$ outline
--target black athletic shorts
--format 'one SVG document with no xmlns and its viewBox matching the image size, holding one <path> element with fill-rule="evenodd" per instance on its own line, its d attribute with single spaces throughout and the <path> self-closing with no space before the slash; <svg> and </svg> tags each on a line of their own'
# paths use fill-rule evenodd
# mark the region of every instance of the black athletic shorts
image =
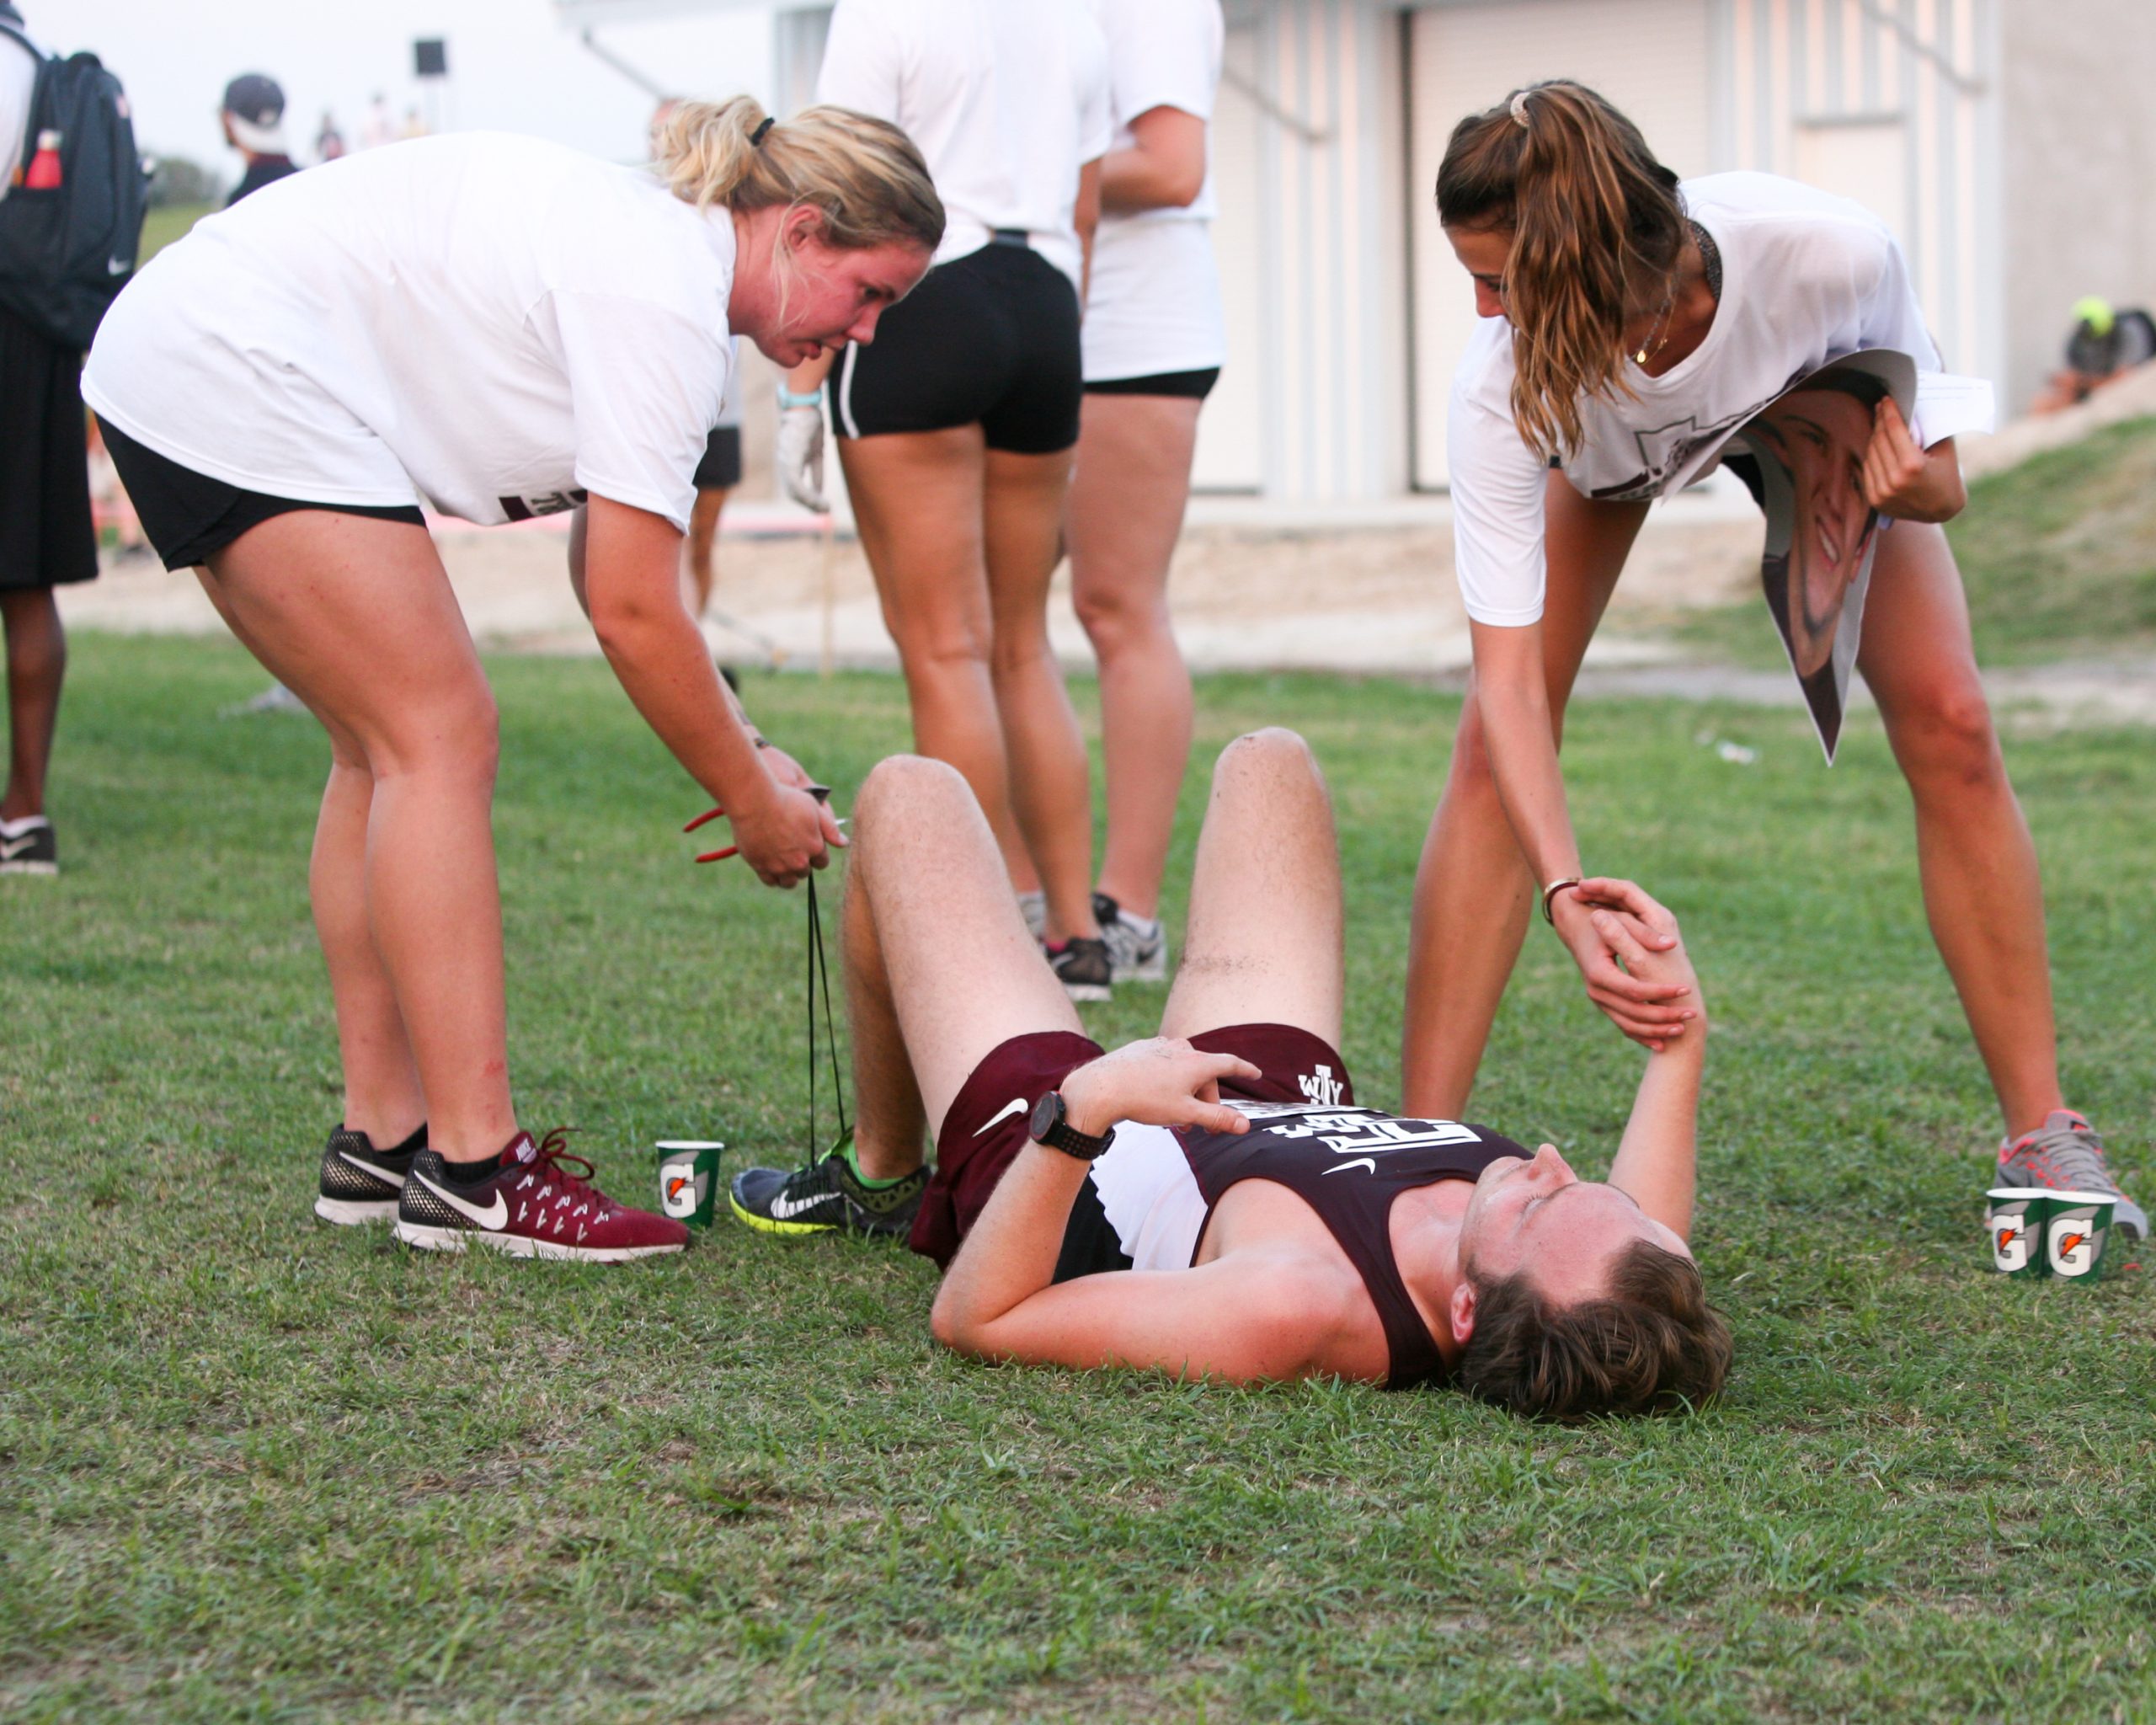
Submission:
<svg viewBox="0 0 2156 1725">
<path fill-rule="evenodd" d="M 694 474 L 693 483 L 698 490 L 730 489 L 740 483 L 743 470 L 741 433 L 739 426 L 720 425 L 710 431 L 705 451 Z"/>
<path fill-rule="evenodd" d="M 1088 382 L 1084 386 L 1086 394 L 1160 396 L 1203 401 L 1209 395 L 1219 377 L 1219 366 L 1132 377 Z"/>
<path fill-rule="evenodd" d="M 40 590 L 88 580 L 99 572 L 88 474 L 87 425 L 80 390 L 82 353 L 55 344 L 5 307 L 0 307 L 0 590 Z"/>
<path fill-rule="evenodd" d="M 934 267 L 910 295 L 883 314 L 872 345 L 848 345 L 832 378 L 830 406 L 839 435 L 848 437 L 937 430 L 979 422 L 988 447 L 1012 453 L 1047 455 L 1070 448 L 1078 441 L 1082 385 L 1078 298 L 1068 278 L 1028 246 L 1000 238 L 967 255 Z"/>
<path fill-rule="evenodd" d="M 147 535 L 169 570 L 198 566 L 256 525 L 286 512 L 318 510 L 398 521 L 424 527 L 425 520 L 417 505 L 368 506 L 280 498 L 243 489 L 202 474 L 147 448 L 108 422 L 102 426 L 105 444 Z"/>
</svg>

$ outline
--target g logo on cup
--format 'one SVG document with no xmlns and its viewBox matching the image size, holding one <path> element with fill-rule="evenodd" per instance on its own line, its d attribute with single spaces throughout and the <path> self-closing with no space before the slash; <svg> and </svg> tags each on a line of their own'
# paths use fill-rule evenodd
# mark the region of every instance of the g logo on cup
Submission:
<svg viewBox="0 0 2156 1725">
<path fill-rule="evenodd" d="M 664 1215 L 696 1228 L 709 1227 L 712 1220 L 715 1178 L 724 1146 L 721 1141 L 674 1140 L 658 1143 L 660 1208 Z"/>
<path fill-rule="evenodd" d="M 2086 1278 L 2100 1273 L 2116 1200 L 2107 1195 L 2085 1193 L 2060 1194 L 2046 1227 L 2045 1242 L 2049 1267 L 2055 1276 L 2073 1279 Z"/>
<path fill-rule="evenodd" d="M 708 1183 L 697 1175 L 692 1163 L 669 1163 L 661 1171 L 664 1213 L 677 1219 L 685 1219 L 694 1213 Z"/>
<path fill-rule="evenodd" d="M 2045 1224 L 2053 1207 L 2048 1196 L 2023 1188 L 1996 1188 L 1988 1193 L 1986 1226 L 1995 1269 L 2009 1275 L 2043 1278 L 2049 1271 L 2045 1250 Z"/>
</svg>

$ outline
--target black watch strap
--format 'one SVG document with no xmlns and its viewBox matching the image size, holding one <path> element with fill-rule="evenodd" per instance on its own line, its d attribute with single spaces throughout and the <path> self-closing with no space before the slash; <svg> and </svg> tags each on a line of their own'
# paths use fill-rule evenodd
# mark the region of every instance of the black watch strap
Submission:
<svg viewBox="0 0 2156 1725">
<path fill-rule="evenodd" d="M 1084 1134 L 1069 1124 L 1064 1102 L 1059 1092 L 1052 1091 L 1043 1094 L 1034 1105 L 1029 1124 L 1029 1135 L 1034 1141 L 1089 1163 L 1104 1153 L 1114 1139 L 1114 1128 L 1098 1136 Z"/>
</svg>

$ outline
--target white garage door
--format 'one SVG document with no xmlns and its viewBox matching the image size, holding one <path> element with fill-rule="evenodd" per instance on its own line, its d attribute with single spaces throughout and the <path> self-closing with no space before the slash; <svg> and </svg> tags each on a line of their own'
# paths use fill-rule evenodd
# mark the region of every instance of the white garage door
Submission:
<svg viewBox="0 0 2156 1725">
<path fill-rule="evenodd" d="M 1410 222 L 1414 300 L 1415 483 L 1421 489 L 1441 488 L 1446 481 L 1445 414 L 1453 371 L 1474 325 L 1472 291 L 1437 224 L 1432 193 L 1446 142 L 1460 118 L 1492 105 L 1520 85 L 1551 77 L 1572 77 L 1598 90 L 1639 125 L 1658 158 L 1683 176 L 1706 172 L 1710 156 L 1709 0 L 1482 0 L 1482 3 L 1442 5 L 1416 12 L 1411 20 Z"/>
</svg>

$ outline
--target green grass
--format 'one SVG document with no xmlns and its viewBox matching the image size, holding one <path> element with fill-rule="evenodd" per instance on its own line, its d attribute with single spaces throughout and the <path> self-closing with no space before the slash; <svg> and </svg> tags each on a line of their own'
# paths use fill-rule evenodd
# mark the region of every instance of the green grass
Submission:
<svg viewBox="0 0 2156 1725">
<path fill-rule="evenodd" d="M 154 206 L 146 212 L 138 263 L 146 264 L 156 253 L 184 236 L 200 219 L 211 213 L 216 206 L 206 203 Z"/>
<path fill-rule="evenodd" d="M 0 1715 L 15 1720 L 1613 1719 L 2156 1718 L 2156 1425 L 2149 1407 L 2156 1308 L 2140 1275 L 2093 1286 L 2013 1285 L 1988 1271 L 1978 1235 L 1989 1095 L 1923 927 L 1904 793 L 1868 716 L 1828 772 L 1800 714 L 1608 702 L 1575 714 L 1566 754 L 1588 857 L 1647 880 L 1683 913 L 1721 1023 L 1705 1110 L 1700 1254 L 1740 1343 L 1726 1402 L 1684 1422 L 1537 1429 L 1449 1394 L 1393 1396 L 1331 1383 L 1262 1391 L 975 1367 L 937 1354 L 925 1332 L 932 1273 L 904 1253 L 829 1240 L 790 1247 L 723 1227 L 681 1261 L 613 1270 L 404 1255 L 376 1233 L 318 1227 L 307 1205 L 336 1092 L 331 1024 L 307 922 L 303 868 L 325 745 L 305 720 L 214 717 L 263 680 L 233 649 L 83 637 L 77 644 L 56 789 L 67 874 L 0 883 Z M 595 661 L 496 660 L 507 744 L 498 819 L 510 940 L 514 1070 L 528 1121 L 578 1123 L 616 1191 L 644 1192 L 653 1138 L 711 1132 L 755 1157 L 792 1157 L 803 1143 L 802 905 L 728 868 L 691 869 L 678 823 L 702 805 Z M 2069 1084 L 2148 1185 L 2156 763 L 2145 735 L 2074 732 L 2011 746 L 2047 865 Z M 1349 1059 L 1374 1100 L 1396 1095 L 1396 1024 L 1411 875 L 1458 704 L 1392 683 L 1238 677 L 1202 686 L 1200 755 L 1261 721 L 1303 729 L 1334 777 L 1351 899 Z M 1638 1068 L 1540 937 L 1506 1007 L 1477 1114 L 1604 1167 Z M 843 788 L 906 736 L 895 679 L 754 681 L 762 721 Z M 1133 989 L 1093 1021 L 1110 1039 L 1144 1032 L 1153 996 Z M 1694 741 L 1704 723 L 1762 751 L 1736 768 Z M 1203 798 L 1202 772 L 1185 799 L 1182 869 Z"/>
<path fill-rule="evenodd" d="M 1973 483 L 1967 508 L 1948 529 L 1967 594 L 1978 658 L 1985 665 L 2028 664 L 2071 655 L 2147 654 L 2156 651 L 2156 418 L 2105 428 L 2077 444 L 2036 456 L 2015 468 Z M 1755 592 L 1741 602 L 1689 613 L 1662 613 L 1642 622 L 1663 629 L 1694 654 L 1759 667 L 1786 665 L 1784 649 Z"/>
</svg>

